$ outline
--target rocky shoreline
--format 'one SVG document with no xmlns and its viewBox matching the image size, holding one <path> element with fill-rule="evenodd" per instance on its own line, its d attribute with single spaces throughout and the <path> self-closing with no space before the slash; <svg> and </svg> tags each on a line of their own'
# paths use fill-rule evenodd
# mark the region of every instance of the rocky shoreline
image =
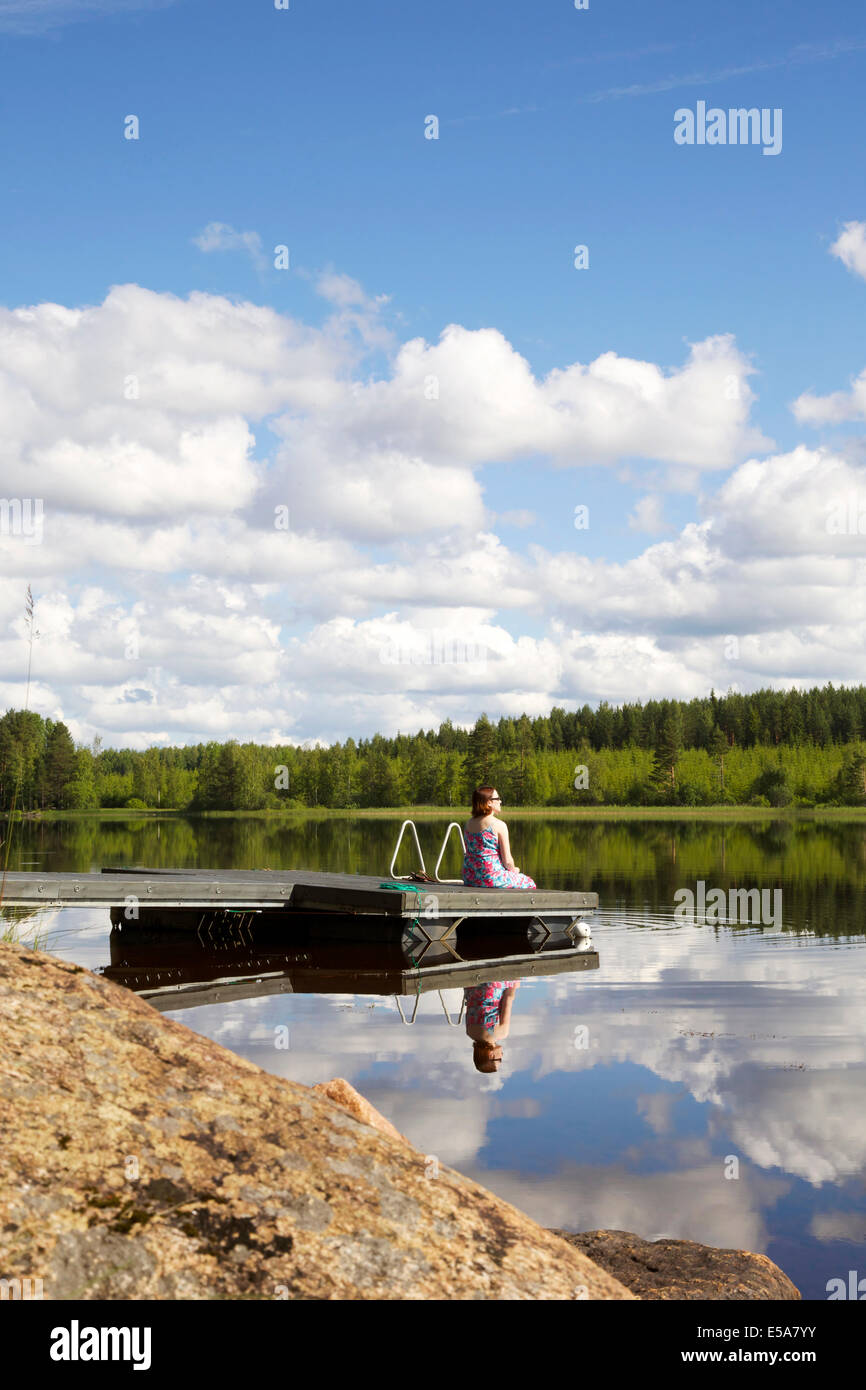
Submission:
<svg viewBox="0 0 866 1390">
<path fill-rule="evenodd" d="M 17 945 L 0 944 L 0 1124 L 5 1159 L 0 1168 L 0 1279 L 40 1281 L 45 1299 L 406 1299 L 633 1300 L 639 1298 L 799 1298 L 797 1290 L 768 1259 L 743 1252 L 718 1251 L 686 1242 L 646 1242 L 622 1232 L 549 1232 L 484 1188 L 445 1166 L 432 1165 L 347 1083 L 338 1079 L 313 1088 L 280 1079 L 162 1015 L 133 994 L 77 966 Z"/>
<path fill-rule="evenodd" d="M 711 1247 L 688 1241 L 663 1238 L 650 1242 L 632 1233 L 616 1230 L 598 1230 L 577 1234 L 561 1231 L 555 1232 L 574 1248 L 580 1250 L 634 1293 L 640 1300 L 758 1300 L 793 1301 L 801 1299 L 800 1292 L 780 1268 L 765 1256 L 740 1250 Z"/>
</svg>

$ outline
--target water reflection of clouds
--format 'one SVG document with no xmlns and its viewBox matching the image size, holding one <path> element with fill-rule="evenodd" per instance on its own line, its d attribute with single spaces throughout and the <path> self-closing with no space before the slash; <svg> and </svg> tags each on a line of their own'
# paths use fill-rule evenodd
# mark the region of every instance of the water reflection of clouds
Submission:
<svg viewBox="0 0 866 1390">
<path fill-rule="evenodd" d="M 833 1243 L 839 1241 L 859 1244 L 866 1241 L 866 1218 L 862 1211 L 840 1211 L 836 1210 L 815 1214 L 810 1222 L 809 1233 L 816 1240 L 823 1243 Z"/>
<path fill-rule="evenodd" d="M 636 1174 L 619 1165 L 601 1166 L 563 1164 L 558 1171 L 539 1180 L 520 1172 L 477 1165 L 461 1170 L 525 1212 L 543 1226 L 578 1230 L 611 1229 L 635 1231 L 650 1240 L 666 1236 L 725 1247 L 735 1247 L 762 1253 L 769 1239 L 764 1213 L 788 1191 L 789 1185 L 782 1179 L 754 1173 L 733 1181 L 725 1181 L 721 1164 L 715 1163 L 686 1168 L 675 1165 L 677 1153 L 671 1152 L 672 1170 L 661 1173 Z"/>
<path fill-rule="evenodd" d="M 476 1073 L 463 1027 L 448 1026 L 437 993 L 420 996 L 415 1024 L 402 1023 L 394 999 L 360 995 L 274 995 L 178 1011 L 169 1015 L 277 1074 L 308 1085 L 341 1074 L 367 1096 L 421 1151 L 465 1172 L 544 1223 L 575 1229 L 607 1226 L 761 1251 L 767 1247 L 770 1209 L 805 1183 L 839 1188 L 866 1167 L 866 1117 L 862 1104 L 866 1043 L 863 1034 L 863 944 L 793 936 L 777 930 L 713 929 L 671 923 L 643 929 L 612 914 L 593 933 L 600 956 L 599 971 L 524 981 L 517 995 L 502 1073 L 487 1078 Z M 52 919 L 49 949 L 94 968 L 107 957 L 106 914 L 81 910 Z M 866 1220 L 860 1213 L 811 1213 L 810 1237 L 818 1243 L 862 1238 Z M 724 1179 L 724 1156 L 740 1155 L 740 1178 Z M 451 1019 L 456 1020 L 462 994 L 454 989 L 445 996 Z M 575 1046 L 577 1025 L 588 1028 L 588 1047 Z M 276 1046 L 276 1029 L 288 1029 L 288 1049 Z M 408 1019 L 417 1000 L 410 997 L 402 1006 Z"/>
<path fill-rule="evenodd" d="M 638 1097 L 637 1104 L 638 1111 L 645 1119 L 655 1134 L 660 1135 L 670 1132 L 672 1125 L 672 1115 L 673 1107 L 677 1098 L 673 1092 L 659 1092 L 657 1093 Z"/>
<path fill-rule="evenodd" d="M 737 1146 L 761 1168 L 777 1167 L 816 1186 L 839 1181 L 862 1171 L 866 1165 L 866 1117 L 863 1110 L 864 1077 L 862 1068 L 832 1073 L 771 1073 L 746 1067 L 730 1100 L 736 1108 L 728 1127 Z"/>
<path fill-rule="evenodd" d="M 39 910 L 17 921 L 17 937 L 22 945 L 29 946 L 37 939 L 40 948 L 61 959 L 70 960 L 92 970 L 97 970 L 107 962 L 108 953 L 107 942 L 110 924 L 107 908 L 47 908 Z"/>
<path fill-rule="evenodd" d="M 779 932 L 711 932 L 693 927 L 643 934 L 611 923 L 610 934 L 596 938 L 601 950 L 600 972 L 524 982 L 515 1004 L 504 1070 L 490 1081 L 475 1074 L 463 1030 L 447 1026 L 437 994 L 421 995 L 415 1025 L 402 1024 L 393 1001 L 361 996 L 283 996 L 233 1005 L 231 1019 L 220 1006 L 177 1016 L 219 1039 L 270 1070 L 308 1084 L 339 1073 L 360 1087 L 419 1148 L 464 1169 L 487 1148 L 491 1122 L 537 1119 L 552 1156 L 566 1162 L 555 1120 L 537 1099 L 512 1093 L 565 1074 L 591 1073 L 601 1066 L 636 1065 L 671 1089 L 648 1090 L 629 1101 L 645 1129 L 645 1140 L 628 1145 L 628 1161 L 639 1167 L 651 1158 L 655 1139 L 669 1135 L 680 1159 L 669 1181 L 680 1185 L 689 1162 L 698 1162 L 694 1172 L 719 1178 L 721 1162 L 704 1151 L 695 1136 L 676 1139 L 675 1103 L 682 1094 L 707 1110 L 703 1124 L 715 1147 L 737 1150 L 750 1180 L 725 1185 L 719 1210 L 741 1209 L 749 1184 L 761 1170 L 777 1169 L 816 1185 L 841 1180 L 866 1166 L 866 1121 L 861 1102 L 866 1051 L 861 1024 L 866 981 L 852 971 L 851 947 L 803 942 Z M 618 1180 L 617 1191 L 646 1190 L 645 1212 L 656 1210 L 654 1191 L 665 1175 L 643 1173 Z M 276 1023 L 290 1025 L 290 1048 L 280 1053 L 272 1043 Z M 588 1028 L 588 1047 L 575 1047 L 576 1025 Z M 451 991 L 447 1004 L 454 1019 L 459 1007 L 459 991 Z M 542 1188 L 554 1192 L 559 1180 L 548 1171 Z M 407 1018 L 416 1001 L 403 1001 Z M 532 1185 L 525 1174 L 512 1182 Z"/>
</svg>

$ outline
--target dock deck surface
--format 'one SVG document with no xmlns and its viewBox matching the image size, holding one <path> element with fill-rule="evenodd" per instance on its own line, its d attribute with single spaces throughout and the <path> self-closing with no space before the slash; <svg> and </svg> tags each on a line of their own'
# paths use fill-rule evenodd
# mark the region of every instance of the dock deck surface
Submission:
<svg viewBox="0 0 866 1390">
<path fill-rule="evenodd" d="M 560 918 L 574 917 L 597 909 L 598 895 L 585 891 L 490 889 L 447 883 L 406 884 L 403 891 L 381 887 L 392 880 L 386 875 L 359 875 L 297 870 L 123 869 L 113 868 L 94 873 L 7 872 L 2 893 L 3 907 L 45 907 L 126 906 L 132 898 L 144 908 L 284 908 L 305 913 L 321 912 L 414 919 L 436 897 L 435 911 L 442 916 L 522 917 L 535 915 Z"/>
</svg>

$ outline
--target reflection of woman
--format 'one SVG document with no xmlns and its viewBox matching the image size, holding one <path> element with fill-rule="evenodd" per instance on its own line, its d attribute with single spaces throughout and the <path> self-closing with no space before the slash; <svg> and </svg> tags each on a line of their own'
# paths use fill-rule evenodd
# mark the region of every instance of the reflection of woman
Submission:
<svg viewBox="0 0 866 1390">
<path fill-rule="evenodd" d="M 466 1004 L 466 1033 L 473 1041 L 473 1061 L 477 1070 L 484 1073 L 497 1072 L 501 1066 L 503 1054 L 500 1041 L 508 1036 L 514 994 L 519 985 L 514 981 L 499 981 L 465 989 L 464 993 Z"/>
<path fill-rule="evenodd" d="M 464 884 L 477 887 L 533 889 L 537 886 L 532 879 L 518 870 L 511 854 L 507 825 L 495 814 L 501 807 L 501 798 L 493 786 L 480 786 L 473 792 L 472 817 L 465 826 L 466 851 L 463 863 L 462 877 Z"/>
</svg>

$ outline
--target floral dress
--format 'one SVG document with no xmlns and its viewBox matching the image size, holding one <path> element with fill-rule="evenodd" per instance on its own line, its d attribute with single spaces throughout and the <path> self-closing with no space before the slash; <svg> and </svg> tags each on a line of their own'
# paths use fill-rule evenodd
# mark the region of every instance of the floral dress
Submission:
<svg viewBox="0 0 866 1390">
<path fill-rule="evenodd" d="M 462 878 L 464 885 L 476 887 L 534 889 L 537 885 L 528 875 L 505 868 L 500 858 L 498 835 L 494 830 L 488 829 L 481 832 L 466 832 L 465 837 L 466 850 L 463 862 Z"/>
<path fill-rule="evenodd" d="M 466 1024 L 467 1030 L 471 1027 L 480 1028 L 491 1033 L 500 1022 L 500 1003 L 502 995 L 506 988 L 517 988 L 517 981 L 499 981 L 466 988 L 464 994 L 466 1005 Z"/>
</svg>

